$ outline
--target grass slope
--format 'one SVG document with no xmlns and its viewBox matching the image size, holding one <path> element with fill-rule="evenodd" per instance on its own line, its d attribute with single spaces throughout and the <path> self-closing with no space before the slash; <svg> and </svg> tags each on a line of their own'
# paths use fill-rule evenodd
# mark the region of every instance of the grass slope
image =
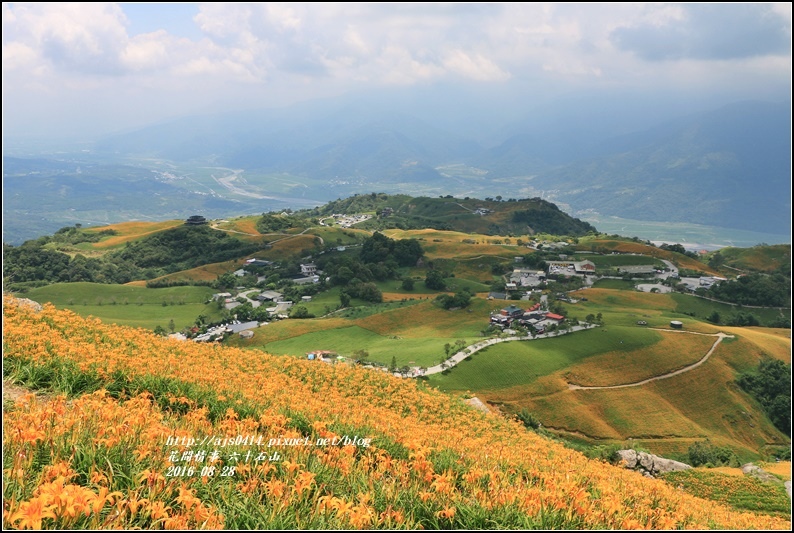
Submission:
<svg viewBox="0 0 794 533">
<path fill-rule="evenodd" d="M 166 329 L 172 319 L 177 330 L 193 325 L 199 314 L 203 314 L 211 321 L 221 318 L 216 305 L 206 303 L 214 290 L 208 287 L 197 287 L 189 286 L 151 289 L 144 287 L 77 282 L 78 283 L 61 283 L 33 289 L 27 292 L 24 296 L 42 303 L 49 302 L 59 308 L 68 308 L 83 317 L 94 316 L 105 322 L 152 329 L 159 325 Z"/>
<path fill-rule="evenodd" d="M 754 458 L 754 451 L 768 444 L 786 443 L 787 439 L 772 427 L 752 400 L 732 384 L 737 373 L 754 367 L 763 356 L 790 361 L 790 331 L 761 328 L 720 328 L 677 313 L 678 300 L 670 295 L 640 293 L 608 289 L 589 289 L 581 292 L 589 301 L 564 306 L 567 314 L 602 313 L 606 324 L 603 328 L 547 340 L 500 344 L 478 353 L 444 374 L 429 377 L 429 382 L 443 390 L 471 392 L 512 412 L 525 408 L 534 413 L 544 425 L 569 434 L 621 442 L 628 438 L 637 440 L 658 453 L 681 454 L 694 442 L 705 437 L 740 450 L 744 457 Z M 684 374 L 637 387 L 607 390 L 568 390 L 568 383 L 602 386 L 634 382 L 681 368 L 702 358 L 716 338 L 682 333 L 652 331 L 651 327 L 668 328 L 670 319 L 683 320 L 684 330 L 711 334 L 721 331 L 737 336 L 723 341 L 705 364 Z M 648 327 L 636 326 L 636 320 L 647 320 Z"/>
<path fill-rule="evenodd" d="M 4 368 L 9 378 L 30 387 L 49 388 L 72 395 L 39 402 L 28 398 L 4 414 L 3 452 L 6 465 L 4 527 L 63 529 L 151 528 L 268 529 L 628 529 L 639 528 L 790 529 L 790 520 L 736 511 L 683 493 L 666 484 L 586 457 L 523 429 L 518 423 L 480 413 L 454 398 L 378 372 L 272 356 L 255 351 L 168 341 L 137 330 L 108 327 L 47 306 L 40 313 L 4 300 Z M 277 446 L 278 458 L 265 445 L 227 445 L 218 450 L 220 462 L 195 462 L 195 452 L 213 450 L 197 441 L 188 460 L 183 447 L 168 444 L 168 438 L 248 435 L 305 440 L 313 445 Z M 328 443 L 344 437 L 350 438 L 348 446 Z M 257 460 L 260 450 L 271 456 Z M 204 469 L 216 465 L 215 474 Z"/>
</svg>

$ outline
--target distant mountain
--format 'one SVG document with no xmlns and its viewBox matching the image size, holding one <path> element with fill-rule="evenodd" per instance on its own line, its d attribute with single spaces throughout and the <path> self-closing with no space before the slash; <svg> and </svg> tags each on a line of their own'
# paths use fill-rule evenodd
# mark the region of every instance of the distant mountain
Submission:
<svg viewBox="0 0 794 533">
<path fill-rule="evenodd" d="M 590 213 L 638 220 L 684 222 L 782 235 L 790 235 L 791 191 L 791 111 L 789 103 L 740 102 L 709 111 L 675 118 L 668 101 L 608 100 L 567 99 L 511 118 L 497 112 L 491 120 L 468 99 L 449 105 L 437 100 L 438 113 L 431 107 L 397 99 L 384 104 L 363 98 L 311 102 L 280 109 L 189 117 L 106 138 L 96 144 L 91 155 L 164 172 L 171 163 L 182 181 L 153 184 L 137 181 L 135 195 L 150 189 L 150 196 L 171 197 L 169 186 L 177 183 L 187 209 L 196 212 L 204 194 L 209 216 L 230 212 L 264 211 L 279 206 L 297 208 L 353 194 L 380 191 L 431 196 L 545 198 L 574 213 Z M 25 216 L 48 218 L 41 210 L 49 193 L 30 191 L 31 183 L 11 185 L 18 194 L 11 205 L 21 222 Z M 113 187 L 113 193 L 103 193 L 109 185 L 99 176 L 84 182 L 94 198 L 116 196 L 132 184 L 127 180 Z M 242 169 L 245 174 L 238 180 L 219 175 L 229 169 Z M 160 215 L 141 209 L 142 216 Z M 469 124 L 466 106 L 473 106 Z M 80 207 L 75 208 L 74 219 L 80 219 Z M 44 174 L 53 172 L 42 162 Z"/>
<path fill-rule="evenodd" d="M 687 222 L 781 234 L 789 233 L 791 209 L 791 148 L 790 105 L 746 102 L 673 122 L 641 132 L 607 140 L 601 146 L 604 155 L 572 163 L 541 173 L 534 181 L 534 186 L 547 189 L 550 199 L 568 204 L 574 211 L 592 209 L 601 213 L 630 219 Z"/>
</svg>

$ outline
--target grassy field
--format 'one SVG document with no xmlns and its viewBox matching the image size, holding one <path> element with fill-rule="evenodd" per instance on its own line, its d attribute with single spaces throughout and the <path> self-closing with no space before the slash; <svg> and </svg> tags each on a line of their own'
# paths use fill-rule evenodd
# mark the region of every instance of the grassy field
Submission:
<svg viewBox="0 0 794 533">
<path fill-rule="evenodd" d="M 715 311 L 719 313 L 723 322 L 731 316 L 740 312 L 753 314 L 759 319 L 762 324 L 767 323 L 781 316 L 791 319 L 791 310 L 764 309 L 744 307 L 719 303 L 689 295 L 675 293 L 670 295 L 677 304 L 675 311 L 679 313 L 686 314 L 694 313 L 694 316 L 703 319 L 709 316 Z"/>
<path fill-rule="evenodd" d="M 715 275 L 718 273 L 705 264 L 682 254 L 661 249 L 639 242 L 619 240 L 601 237 L 584 237 L 579 239 L 579 244 L 575 245 L 577 250 L 610 252 L 615 251 L 621 253 L 634 253 L 671 261 L 680 268 L 695 270 L 711 275 Z"/>
<path fill-rule="evenodd" d="M 716 338 L 704 336 L 691 336 L 670 332 L 663 332 L 660 341 L 631 351 L 608 351 L 589 358 L 573 366 L 566 372 L 565 377 L 568 382 L 582 386 L 600 386 L 617 385 L 635 382 L 676 370 L 696 362 L 702 358 L 715 342 Z M 637 330 L 628 330 L 632 333 Z"/>
<path fill-rule="evenodd" d="M 604 289 L 633 290 L 632 291 L 636 290 L 635 288 L 636 282 L 617 279 L 599 279 L 593 284 L 593 288 Z"/>
<path fill-rule="evenodd" d="M 184 224 L 184 220 L 169 220 L 171 221 L 153 222 L 145 222 L 141 221 L 131 222 L 127 222 L 91 228 L 86 228 L 86 232 L 97 232 L 110 229 L 116 231 L 117 235 L 110 236 L 96 243 L 85 243 L 90 248 L 103 250 L 120 246 L 124 244 L 158 232 L 180 226 Z"/>
<path fill-rule="evenodd" d="M 428 377 L 430 384 L 449 391 L 470 391 L 512 413 L 524 408 L 534 413 L 547 428 L 596 442 L 600 439 L 623 443 L 628 437 L 656 452 L 680 457 L 697 440 L 708 436 L 713 442 L 731 446 L 746 460 L 757 459 L 756 451 L 765 445 L 785 443 L 785 438 L 771 426 L 752 400 L 734 386 L 724 386 L 735 381 L 736 373 L 752 368 L 765 356 L 790 361 L 790 331 L 761 328 L 735 328 L 717 327 L 677 313 L 678 302 L 670 296 L 599 288 L 582 291 L 589 301 L 564 305 L 566 312 L 582 318 L 589 313 L 602 313 L 605 323 L 603 328 L 546 340 L 500 344 L 478 353 L 446 373 Z M 716 338 L 680 333 L 653 331 L 651 327 L 669 328 L 671 318 L 684 321 L 684 331 L 711 333 L 723 331 L 738 337 L 723 341 L 709 360 L 701 366 L 683 374 L 637 387 L 606 390 L 568 390 L 569 381 L 584 385 L 624 384 L 675 370 L 699 360 L 711 347 Z M 636 320 L 646 320 L 650 326 L 636 326 Z"/>
<path fill-rule="evenodd" d="M 659 341 L 662 336 L 656 332 L 645 329 L 637 329 L 624 336 L 624 344 L 614 335 L 605 335 L 599 330 L 591 330 L 563 336 L 559 338 L 497 344 L 478 352 L 447 373 L 430 376 L 429 383 L 445 391 L 475 391 L 505 388 L 530 384 L 538 379 L 570 366 L 608 350 L 624 348 L 627 350 L 638 349 Z"/>
<path fill-rule="evenodd" d="M 167 329 L 169 321 L 173 319 L 177 330 L 193 325 L 199 314 L 205 315 L 209 321 L 220 319 L 220 312 L 215 304 L 205 304 L 214 290 L 208 287 L 198 287 L 188 286 L 152 289 L 125 285 L 115 285 L 80 282 L 55 284 L 30 290 L 24 296 L 40 303 L 49 302 L 60 309 L 67 308 L 84 317 L 93 316 L 106 323 L 139 327 L 153 329 L 159 325 Z"/>
<path fill-rule="evenodd" d="M 444 344 L 453 344 L 460 339 L 470 344 L 481 339 L 480 331 L 486 327 L 489 312 L 501 305 L 481 300 L 474 300 L 470 309 L 449 311 L 437 307 L 430 301 L 415 300 L 356 307 L 335 314 L 331 318 L 279 321 L 257 329 L 251 340 L 233 339 L 231 344 L 265 350 L 271 353 L 301 356 L 315 350 L 331 350 L 347 356 L 360 349 L 368 350 L 371 360 L 388 364 L 395 358 L 398 366 L 431 366 L 439 363 L 445 353 Z M 310 304 L 323 305 L 321 301 L 317 301 Z"/>
<path fill-rule="evenodd" d="M 282 341 L 268 343 L 261 348 L 272 354 L 302 356 L 309 352 L 317 350 L 330 350 L 344 356 L 350 356 L 357 350 L 365 349 L 370 355 L 369 360 L 389 364 L 394 356 L 398 366 L 408 365 L 413 366 L 431 366 L 439 363 L 440 359 L 444 354 L 444 344 L 454 343 L 456 338 L 443 337 L 423 338 L 404 338 L 397 336 L 383 336 L 358 326 L 351 326 L 311 333 Z"/>
<path fill-rule="evenodd" d="M 588 260 L 595 264 L 597 269 L 617 267 L 622 266 L 645 265 L 654 265 L 662 268 L 666 265 L 658 259 L 650 256 L 640 255 L 602 255 L 589 254 L 577 256 L 577 260 Z"/>
<path fill-rule="evenodd" d="M 725 260 L 726 265 L 743 270 L 752 270 L 766 272 L 771 272 L 791 262 L 791 244 L 779 244 L 781 245 L 759 246 L 754 246 L 751 248 L 735 248 L 731 247 L 719 249 L 719 253 Z"/>
</svg>

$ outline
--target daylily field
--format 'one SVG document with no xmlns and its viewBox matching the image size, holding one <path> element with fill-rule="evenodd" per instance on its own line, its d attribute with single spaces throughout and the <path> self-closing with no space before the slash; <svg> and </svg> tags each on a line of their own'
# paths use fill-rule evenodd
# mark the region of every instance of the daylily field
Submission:
<svg viewBox="0 0 794 533">
<path fill-rule="evenodd" d="M 521 424 L 476 411 L 456 398 L 377 371 L 269 355 L 259 351 L 165 340 L 143 330 L 108 325 L 47 305 L 39 312 L 10 298 L 4 299 L 4 378 L 37 392 L 3 408 L 3 524 L 5 528 L 56 529 L 112 529 L 116 528 L 217 529 L 285 528 L 290 529 L 551 529 L 790 529 L 790 520 L 770 516 L 736 512 L 718 503 L 699 499 L 665 482 L 593 460 L 526 430 Z M 275 438 L 293 444 L 275 446 Z"/>
</svg>

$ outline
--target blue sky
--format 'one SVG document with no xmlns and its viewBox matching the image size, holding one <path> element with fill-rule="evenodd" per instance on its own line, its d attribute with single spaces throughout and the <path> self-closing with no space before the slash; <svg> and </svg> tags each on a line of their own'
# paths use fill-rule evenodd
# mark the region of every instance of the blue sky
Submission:
<svg viewBox="0 0 794 533">
<path fill-rule="evenodd" d="M 791 4 L 590 4 L 486 3 L 474 4 L 290 3 L 196 4 L 4 3 L 3 8 L 3 136 L 62 135 L 89 137 L 194 113 L 277 106 L 356 91 L 409 91 L 449 85 L 527 95 L 538 102 L 569 92 L 604 91 L 642 92 L 667 91 L 704 100 L 790 98 L 791 85 Z"/>
</svg>

